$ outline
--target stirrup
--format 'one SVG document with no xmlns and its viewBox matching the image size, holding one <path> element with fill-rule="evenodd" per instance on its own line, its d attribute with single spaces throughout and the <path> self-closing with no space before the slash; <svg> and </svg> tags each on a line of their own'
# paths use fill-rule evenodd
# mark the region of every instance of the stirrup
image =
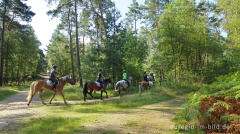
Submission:
<svg viewBox="0 0 240 134">
<path fill-rule="evenodd" d="M 52 90 L 56 91 L 56 87 L 52 87 Z"/>
</svg>

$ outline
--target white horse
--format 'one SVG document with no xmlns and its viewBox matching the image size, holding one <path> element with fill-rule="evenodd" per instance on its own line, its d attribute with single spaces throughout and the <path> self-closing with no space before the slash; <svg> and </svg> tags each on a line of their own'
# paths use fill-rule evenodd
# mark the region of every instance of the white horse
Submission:
<svg viewBox="0 0 240 134">
<path fill-rule="evenodd" d="M 131 84 L 132 79 L 131 75 L 127 80 L 127 81 L 125 80 L 121 80 L 116 83 L 115 87 L 115 91 L 118 91 L 119 94 L 119 96 L 122 89 L 127 89 L 128 92 L 129 90 L 129 88 Z M 126 82 L 128 81 L 128 83 Z"/>
</svg>

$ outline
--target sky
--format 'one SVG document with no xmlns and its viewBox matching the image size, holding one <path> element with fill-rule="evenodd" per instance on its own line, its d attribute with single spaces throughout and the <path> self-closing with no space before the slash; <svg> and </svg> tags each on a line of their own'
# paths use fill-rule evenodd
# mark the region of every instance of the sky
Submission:
<svg viewBox="0 0 240 134">
<path fill-rule="evenodd" d="M 31 6 L 31 10 L 35 13 L 35 15 L 32 19 L 32 23 L 31 21 L 30 23 L 32 26 L 38 39 L 41 43 L 40 49 L 45 50 L 47 49 L 47 46 L 50 42 L 51 37 L 55 29 L 60 22 L 58 18 L 51 18 L 53 17 L 46 15 L 47 11 L 53 8 L 53 7 L 48 6 L 46 0 L 28 0 L 27 3 L 28 6 Z M 116 6 L 116 8 L 120 11 L 123 18 L 125 18 L 125 14 L 128 12 L 128 8 L 130 5 L 132 1 L 133 0 L 112 0 L 115 2 Z M 139 3 L 143 3 L 145 1 L 143 0 L 138 0 Z"/>
</svg>

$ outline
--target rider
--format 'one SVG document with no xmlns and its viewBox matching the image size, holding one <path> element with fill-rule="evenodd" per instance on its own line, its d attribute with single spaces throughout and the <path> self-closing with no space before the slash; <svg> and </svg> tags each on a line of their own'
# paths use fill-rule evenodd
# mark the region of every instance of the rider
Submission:
<svg viewBox="0 0 240 134">
<path fill-rule="evenodd" d="M 127 84 L 129 88 L 129 81 L 127 79 L 127 75 L 126 70 L 123 70 L 123 81 L 124 79 L 127 83 Z"/>
<path fill-rule="evenodd" d="M 154 75 L 151 71 L 149 78 L 149 82 L 150 81 L 154 82 L 155 80 Z"/>
<path fill-rule="evenodd" d="M 143 78 L 145 82 L 148 82 L 148 77 L 146 72 L 144 72 L 144 77 Z"/>
<path fill-rule="evenodd" d="M 101 83 L 100 84 L 100 89 L 104 88 L 103 87 L 103 83 L 102 79 L 104 79 L 104 77 L 102 73 L 102 69 L 99 69 L 98 77 L 97 82 Z"/>
<path fill-rule="evenodd" d="M 58 66 L 54 65 L 53 64 L 52 69 L 49 80 L 51 80 L 53 82 L 53 86 L 52 89 L 55 90 L 56 88 L 56 86 L 58 82 L 57 76 L 56 78 L 57 72 L 56 71 L 57 67 Z"/>
</svg>

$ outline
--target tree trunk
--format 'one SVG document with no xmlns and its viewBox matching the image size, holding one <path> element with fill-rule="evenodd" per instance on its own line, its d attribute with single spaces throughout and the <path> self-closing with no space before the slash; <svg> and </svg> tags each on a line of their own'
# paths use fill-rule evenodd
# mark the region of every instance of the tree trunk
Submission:
<svg viewBox="0 0 240 134">
<path fill-rule="evenodd" d="M 97 31 L 96 35 L 97 33 L 97 56 L 99 59 L 100 54 L 99 50 L 100 51 L 99 37 L 99 25 L 97 21 L 96 31 Z M 98 58 L 97 60 L 99 60 Z"/>
<path fill-rule="evenodd" d="M 0 75 L 0 86 L 2 86 L 3 82 L 3 69 L 4 63 L 3 65 L 4 59 L 4 40 L 5 26 L 5 20 L 6 10 L 6 6 L 4 6 L 4 9 L 2 19 L 3 19 L 2 22 L 2 33 L 1 38 L 2 36 L 1 45 L 1 60 Z"/>
<path fill-rule="evenodd" d="M 9 50 L 9 38 L 7 41 L 6 51 L 5 64 L 5 77 L 4 77 L 5 79 L 4 83 L 7 84 L 8 82 L 8 62 L 9 58 L 8 60 Z"/>
<path fill-rule="evenodd" d="M 83 50 L 83 55 L 85 55 L 85 30 L 83 33 L 83 49 L 82 52 Z"/>
<path fill-rule="evenodd" d="M 78 67 L 79 77 L 79 83 L 81 88 L 83 86 L 82 81 L 81 69 L 81 65 L 79 53 L 79 46 L 78 31 L 78 23 L 77 18 L 78 20 L 77 13 L 77 0 L 74 1 L 75 5 L 75 19 L 76 33 L 76 40 L 77 54 Z"/>
<path fill-rule="evenodd" d="M 75 81 L 74 68 L 73 54 L 72 43 L 72 37 L 71 24 L 70 15 L 71 11 L 71 7 L 69 7 L 68 14 L 68 27 L 69 39 L 70 53 L 71 57 L 72 71 L 72 76 L 74 81 Z"/>
<path fill-rule="evenodd" d="M 134 13 L 134 25 L 135 29 L 134 27 L 136 33 L 137 31 L 137 20 L 136 13 Z"/>
</svg>

